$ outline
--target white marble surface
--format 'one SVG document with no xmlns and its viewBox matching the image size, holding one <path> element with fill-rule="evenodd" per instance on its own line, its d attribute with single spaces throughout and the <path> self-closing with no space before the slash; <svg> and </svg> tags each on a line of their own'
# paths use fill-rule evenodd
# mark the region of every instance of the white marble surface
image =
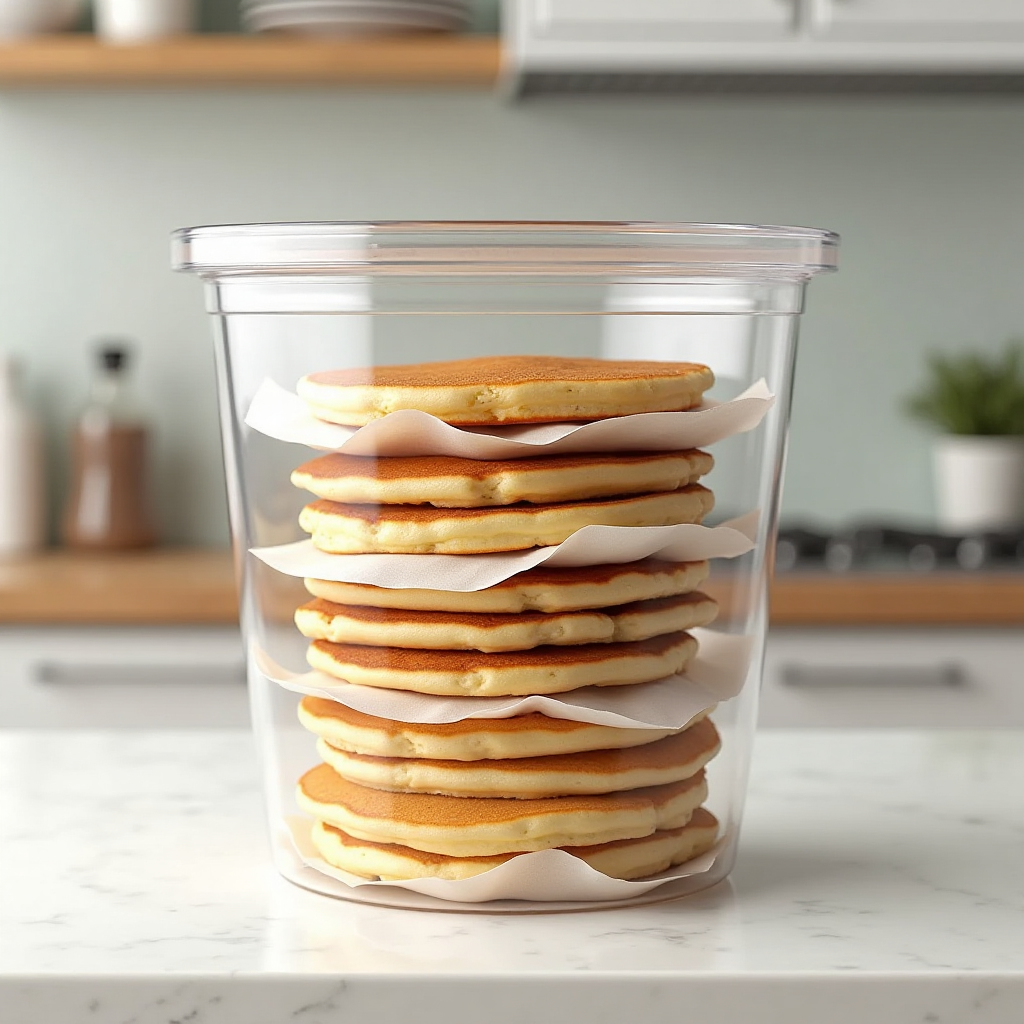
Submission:
<svg viewBox="0 0 1024 1024">
<path fill-rule="evenodd" d="M 245 733 L 0 733 L 0 1024 L 333 1024 L 340 1021 L 481 1024 L 615 1021 L 787 1024 L 1021 1024 L 1024 1020 L 1024 733 L 772 732 L 759 737 L 740 863 L 730 883 L 675 904 L 580 914 L 526 917 L 403 912 L 332 901 L 297 889 L 276 876 L 268 864 L 251 740 Z"/>
</svg>

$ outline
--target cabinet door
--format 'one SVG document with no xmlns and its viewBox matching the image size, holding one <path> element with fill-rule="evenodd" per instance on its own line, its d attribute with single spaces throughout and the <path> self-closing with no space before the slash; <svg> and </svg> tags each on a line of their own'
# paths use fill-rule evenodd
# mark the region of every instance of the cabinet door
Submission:
<svg viewBox="0 0 1024 1024">
<path fill-rule="evenodd" d="M 1024 38 L 1024 0 L 817 0 L 811 7 L 816 15 L 817 34 L 838 39 L 912 41 L 916 40 L 975 41 Z"/>
<path fill-rule="evenodd" d="M 636 40 L 730 40 L 782 37 L 793 32 L 796 18 L 796 0 L 631 0 L 625 3 L 621 0 L 530 0 L 529 19 L 533 26 L 533 34 L 541 38 L 603 41 Z"/>
<path fill-rule="evenodd" d="M 1024 635 L 1016 629 L 810 629 L 770 630 L 763 677 L 761 725 L 767 726 L 947 728 L 1024 727 Z"/>
<path fill-rule="evenodd" d="M 249 721 L 243 648 L 237 627 L 90 627 L 0 627 L 0 727 L 55 729 L 72 728 L 166 728 L 244 726 Z"/>
</svg>

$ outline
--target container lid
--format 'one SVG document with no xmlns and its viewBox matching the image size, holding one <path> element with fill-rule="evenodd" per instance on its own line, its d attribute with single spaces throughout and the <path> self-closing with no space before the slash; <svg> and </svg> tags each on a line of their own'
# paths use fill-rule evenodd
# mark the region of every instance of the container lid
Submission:
<svg viewBox="0 0 1024 1024">
<path fill-rule="evenodd" d="M 351 276 L 509 275 L 580 277 L 700 276 L 784 279 L 802 279 L 837 268 L 839 237 L 833 232 L 803 227 L 642 222 L 320 222 L 207 226 L 181 229 L 172 236 L 173 269 L 211 277 L 259 274 L 325 274 Z"/>
</svg>

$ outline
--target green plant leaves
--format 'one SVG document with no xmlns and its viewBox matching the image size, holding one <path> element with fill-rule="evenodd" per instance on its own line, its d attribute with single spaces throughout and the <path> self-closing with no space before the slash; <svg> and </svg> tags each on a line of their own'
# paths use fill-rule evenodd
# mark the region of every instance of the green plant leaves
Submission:
<svg viewBox="0 0 1024 1024">
<path fill-rule="evenodd" d="M 905 408 L 911 415 L 949 433 L 963 435 L 1024 435 L 1024 344 L 1012 341 L 1001 356 L 993 358 L 972 354 L 957 356 L 932 355 L 929 360 L 930 379 L 922 390 L 908 398 Z"/>
</svg>

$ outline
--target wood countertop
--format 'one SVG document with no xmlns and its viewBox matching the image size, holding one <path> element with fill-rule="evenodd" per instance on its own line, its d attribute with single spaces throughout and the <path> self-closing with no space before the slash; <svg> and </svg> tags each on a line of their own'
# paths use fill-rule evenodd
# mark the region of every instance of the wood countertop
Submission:
<svg viewBox="0 0 1024 1024">
<path fill-rule="evenodd" d="M 237 622 L 237 603 L 231 555 L 227 550 L 160 549 L 148 552 L 112 555 L 92 555 L 55 551 L 19 561 L 0 562 L 0 625 L 96 625 L 227 624 Z M 779 577 L 773 585 L 771 622 L 774 627 L 913 626 L 1024 626 L 1024 573 L 907 575 L 895 574 L 836 576 L 821 574 L 792 574 Z"/>
<path fill-rule="evenodd" d="M 231 552 L 227 550 L 161 548 L 152 551 L 111 554 L 90 554 L 55 551 L 17 561 L 0 561 L 0 625 L 95 625 L 229 624 L 238 622 L 238 608 Z"/>
<path fill-rule="evenodd" d="M 951 572 L 926 575 L 894 573 L 844 576 L 825 574 L 789 574 L 776 578 L 772 586 L 771 625 L 775 627 L 884 626 L 1024 626 L 1024 573 L 985 573 Z"/>
</svg>

